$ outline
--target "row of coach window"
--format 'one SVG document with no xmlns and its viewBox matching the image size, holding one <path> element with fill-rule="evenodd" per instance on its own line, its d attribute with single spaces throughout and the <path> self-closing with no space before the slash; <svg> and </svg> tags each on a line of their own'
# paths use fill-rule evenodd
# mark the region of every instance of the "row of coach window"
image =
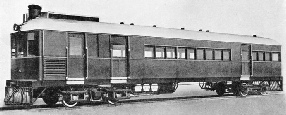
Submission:
<svg viewBox="0 0 286 115">
<path fill-rule="evenodd" d="M 253 51 L 252 54 L 252 60 L 255 61 L 280 61 L 280 53 L 278 52 L 271 52 L 257 51 Z"/>
<path fill-rule="evenodd" d="M 144 56 L 145 58 L 162 59 L 181 59 L 200 60 L 221 60 L 230 61 L 231 59 L 231 50 L 229 49 L 220 49 L 202 48 L 198 48 L 180 47 L 162 46 L 145 45 L 144 52 Z"/>
</svg>

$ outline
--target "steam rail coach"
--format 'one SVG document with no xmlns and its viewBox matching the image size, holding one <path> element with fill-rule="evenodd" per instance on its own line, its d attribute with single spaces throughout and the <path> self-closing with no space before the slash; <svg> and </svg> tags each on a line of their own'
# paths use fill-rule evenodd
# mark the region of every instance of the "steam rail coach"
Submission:
<svg viewBox="0 0 286 115">
<path fill-rule="evenodd" d="M 212 90 L 217 92 L 218 95 L 222 95 L 227 92 L 231 92 L 237 95 L 245 96 L 251 91 L 255 91 L 263 93 L 267 90 L 282 90 L 281 61 L 281 46 L 275 41 L 271 39 L 254 36 L 237 35 L 198 31 L 185 30 L 184 28 L 178 29 L 170 29 L 155 27 L 137 26 L 133 24 L 115 24 L 99 22 L 99 18 L 59 14 L 50 12 L 41 12 L 41 7 L 37 5 L 29 5 L 29 16 L 24 15 L 24 22 L 19 25 L 15 24 L 13 29 L 17 32 L 11 34 L 11 80 L 6 80 L 5 104 L 9 105 L 26 104 L 32 104 L 38 98 L 43 98 L 44 102 L 49 105 L 53 105 L 60 101 L 66 106 L 71 107 L 75 106 L 79 102 L 105 102 L 114 103 L 118 100 L 124 98 L 130 98 L 133 93 L 171 93 L 175 91 L 179 82 L 198 82 L 202 89 Z"/>
</svg>

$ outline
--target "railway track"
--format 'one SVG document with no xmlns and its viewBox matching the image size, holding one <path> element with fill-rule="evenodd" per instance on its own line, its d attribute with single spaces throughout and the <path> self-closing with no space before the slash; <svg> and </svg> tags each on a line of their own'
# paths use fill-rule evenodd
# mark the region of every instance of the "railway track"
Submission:
<svg viewBox="0 0 286 115">
<path fill-rule="evenodd" d="M 123 104 L 133 103 L 142 102 L 156 102 L 174 100 L 189 99 L 193 100 L 208 99 L 212 100 L 227 99 L 237 98 L 237 96 L 233 96 L 232 94 L 227 94 L 223 96 L 213 95 L 195 96 L 185 96 L 167 97 L 156 97 L 150 96 L 150 98 L 144 98 L 132 99 L 120 100 L 116 105 L 112 105 L 104 103 L 80 103 L 76 108 L 83 106 L 93 106 L 105 104 L 107 106 L 115 106 Z M 60 103 L 53 106 L 49 106 L 44 104 L 42 105 L 34 105 L 30 106 L 26 105 L 13 106 L 9 107 L 4 107 L 0 108 L 0 110 L 22 110 L 27 109 L 44 108 L 52 108 L 65 107 Z M 280 92 L 270 92 L 269 95 L 274 95 L 281 94 Z M 253 96 L 243 97 L 246 98 L 259 97 L 259 95 L 251 95 Z M 68 108 L 71 109 L 73 108 Z"/>
</svg>

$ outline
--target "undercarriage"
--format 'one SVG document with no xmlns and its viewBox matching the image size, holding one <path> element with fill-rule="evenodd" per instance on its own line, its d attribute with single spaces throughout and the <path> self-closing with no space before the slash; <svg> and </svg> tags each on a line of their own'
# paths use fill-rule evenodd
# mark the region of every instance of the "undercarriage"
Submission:
<svg viewBox="0 0 286 115">
<path fill-rule="evenodd" d="M 236 96 L 246 96 L 249 94 L 266 94 L 266 91 L 282 91 L 283 89 L 282 81 L 221 81 L 219 82 L 199 82 L 199 86 L 203 89 L 207 90 L 216 91 L 216 93 L 220 96 L 224 95 L 226 93 L 232 93 Z"/>
</svg>

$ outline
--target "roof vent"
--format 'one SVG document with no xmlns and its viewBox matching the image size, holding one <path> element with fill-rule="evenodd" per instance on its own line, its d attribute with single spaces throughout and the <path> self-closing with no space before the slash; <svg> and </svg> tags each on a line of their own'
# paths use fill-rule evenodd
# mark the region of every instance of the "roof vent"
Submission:
<svg viewBox="0 0 286 115">
<path fill-rule="evenodd" d="M 206 30 L 206 32 L 209 32 L 209 30 Z"/>
<path fill-rule="evenodd" d="M 156 25 L 153 25 L 153 27 L 156 27 Z"/>
<path fill-rule="evenodd" d="M 199 29 L 199 31 L 202 31 L 202 29 Z"/>
<path fill-rule="evenodd" d="M 28 8 L 29 15 L 28 20 L 34 19 L 39 16 L 41 15 L 41 8 L 42 10 L 41 6 L 37 5 L 30 5 L 28 6 L 29 10 Z"/>
<path fill-rule="evenodd" d="M 134 25 L 134 23 L 129 24 L 132 25 Z"/>
<path fill-rule="evenodd" d="M 185 28 L 181 28 L 181 30 L 185 30 Z"/>
<path fill-rule="evenodd" d="M 253 37 L 257 37 L 257 35 L 253 35 Z"/>
<path fill-rule="evenodd" d="M 120 24 L 124 24 L 124 22 L 120 22 Z"/>
</svg>

